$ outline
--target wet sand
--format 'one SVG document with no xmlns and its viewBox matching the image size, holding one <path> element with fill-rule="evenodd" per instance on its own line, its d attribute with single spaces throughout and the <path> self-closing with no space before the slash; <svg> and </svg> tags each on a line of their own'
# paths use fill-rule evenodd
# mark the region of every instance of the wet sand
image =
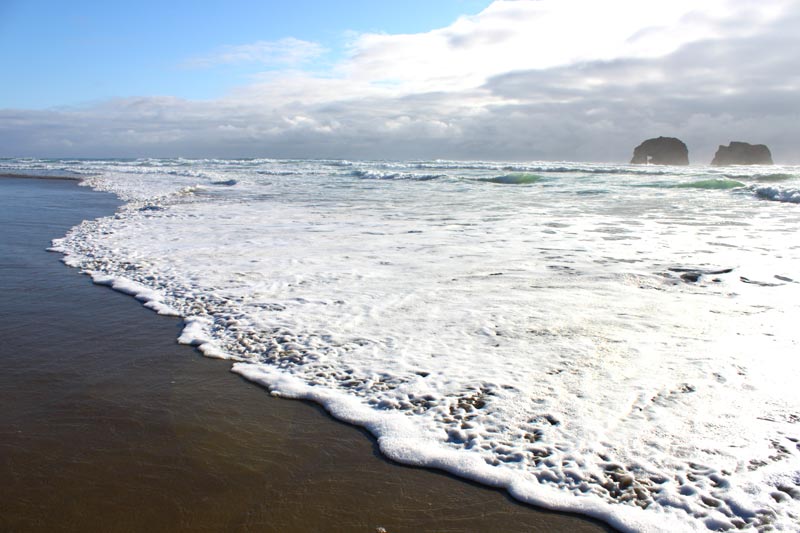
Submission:
<svg viewBox="0 0 800 533">
<path fill-rule="evenodd" d="M 128 296 L 92 284 L 89 278 L 61 264 L 59 254 L 45 252 L 47 245 L 83 219 L 109 215 L 120 203 L 111 195 L 93 192 L 70 181 L 0 178 L 0 359 L 0 531 L 267 531 L 374 532 L 381 526 L 390 533 L 415 532 L 611 531 L 602 524 L 577 516 L 541 510 L 515 502 L 503 492 L 467 482 L 439 472 L 399 465 L 380 457 L 374 441 L 365 431 L 332 420 L 318 405 L 272 397 L 263 390 L 229 372 L 230 363 L 201 357 L 194 349 L 176 344 L 181 321 L 153 313 Z"/>
</svg>

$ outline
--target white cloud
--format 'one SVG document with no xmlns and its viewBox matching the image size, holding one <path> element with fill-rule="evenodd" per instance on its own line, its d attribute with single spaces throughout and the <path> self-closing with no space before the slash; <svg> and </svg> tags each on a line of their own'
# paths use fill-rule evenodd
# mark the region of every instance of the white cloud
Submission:
<svg viewBox="0 0 800 533">
<path fill-rule="evenodd" d="M 514 70 L 545 69 L 586 62 L 631 57 L 657 57 L 670 53 L 691 42 L 745 35 L 776 19 L 790 2 L 786 0 L 764 0 L 756 4 L 732 0 L 673 0 L 666 2 L 631 0 L 598 1 L 594 0 L 557 0 L 517 1 L 499 0 L 475 16 L 461 18 L 448 27 L 420 34 L 395 35 L 365 34 L 357 37 L 351 45 L 352 58 L 340 70 L 352 81 L 373 83 L 377 80 L 393 80 L 395 88 L 411 92 L 431 90 L 457 90 L 482 84 L 489 77 Z"/>
<path fill-rule="evenodd" d="M 263 66 L 278 66 L 283 67 L 299 65 L 318 57 L 326 51 L 324 47 L 317 43 L 289 37 L 274 41 L 259 41 L 247 44 L 223 46 L 209 55 L 192 58 L 186 62 L 184 66 L 200 68 L 221 65 L 251 63 Z"/>
</svg>

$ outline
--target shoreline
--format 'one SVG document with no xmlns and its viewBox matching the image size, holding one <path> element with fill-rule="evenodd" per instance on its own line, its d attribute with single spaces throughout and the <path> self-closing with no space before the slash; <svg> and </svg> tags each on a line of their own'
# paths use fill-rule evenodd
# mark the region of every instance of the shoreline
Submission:
<svg viewBox="0 0 800 533">
<path fill-rule="evenodd" d="M 204 358 L 193 348 L 175 343 L 182 321 L 156 314 L 128 296 L 98 285 L 61 263 L 59 254 L 45 252 L 51 241 L 85 218 L 110 215 L 121 202 L 111 195 L 78 187 L 78 177 L 29 176 L 0 180 L 4 210 L 0 249 L 1 288 L 7 296 L 1 308 L 8 317 L 0 328 L 6 343 L 1 353 L 6 367 L 14 369 L 0 378 L 2 477 L 9 480 L 0 491 L 5 506 L 0 528 L 10 530 L 97 529 L 112 530 L 166 530 L 374 531 L 381 526 L 391 533 L 406 531 L 613 531 L 591 518 L 539 509 L 514 501 L 507 493 L 441 472 L 397 464 L 380 455 L 374 438 L 365 430 L 336 421 L 315 403 L 271 397 L 264 389 L 230 372 L 230 362 Z"/>
</svg>

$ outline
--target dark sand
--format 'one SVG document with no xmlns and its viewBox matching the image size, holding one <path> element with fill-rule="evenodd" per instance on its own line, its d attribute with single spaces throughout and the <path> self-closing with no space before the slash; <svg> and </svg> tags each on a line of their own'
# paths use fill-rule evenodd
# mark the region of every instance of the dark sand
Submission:
<svg viewBox="0 0 800 533">
<path fill-rule="evenodd" d="M 0 178 L 0 437 L 0 531 L 273 531 L 374 532 L 379 525 L 390 533 L 421 532 L 610 531 L 602 525 L 579 517 L 540 510 L 513 502 L 506 494 L 437 472 L 395 464 L 379 457 L 374 440 L 362 430 L 336 422 L 315 404 L 274 398 L 228 371 L 230 363 L 204 358 L 193 349 L 175 344 L 181 321 L 157 315 L 129 297 L 97 285 L 60 262 L 60 255 L 44 251 L 52 240 L 83 219 L 111 214 L 119 202 L 111 196 L 79 187 L 74 182 Z"/>
</svg>

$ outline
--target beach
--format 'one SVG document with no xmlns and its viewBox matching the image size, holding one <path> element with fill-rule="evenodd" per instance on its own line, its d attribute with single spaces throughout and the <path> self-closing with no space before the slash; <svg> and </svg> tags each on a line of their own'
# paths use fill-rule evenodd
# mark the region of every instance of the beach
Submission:
<svg viewBox="0 0 800 533">
<path fill-rule="evenodd" d="M 388 533 L 430 531 L 609 531 L 604 525 L 578 516 L 541 510 L 514 502 L 506 493 L 435 471 L 399 465 L 380 457 L 375 440 L 364 430 L 338 422 L 314 403 L 270 397 L 267 391 L 228 371 L 232 363 L 203 357 L 193 348 L 175 343 L 183 327 L 180 319 L 158 315 L 128 296 L 99 285 L 60 262 L 61 255 L 45 249 L 79 221 L 112 214 L 121 203 L 115 196 L 79 187 L 75 181 L 0 178 L 0 332 L 4 372 L 0 376 L 0 531 L 374 531 L 384 527 Z"/>
</svg>

